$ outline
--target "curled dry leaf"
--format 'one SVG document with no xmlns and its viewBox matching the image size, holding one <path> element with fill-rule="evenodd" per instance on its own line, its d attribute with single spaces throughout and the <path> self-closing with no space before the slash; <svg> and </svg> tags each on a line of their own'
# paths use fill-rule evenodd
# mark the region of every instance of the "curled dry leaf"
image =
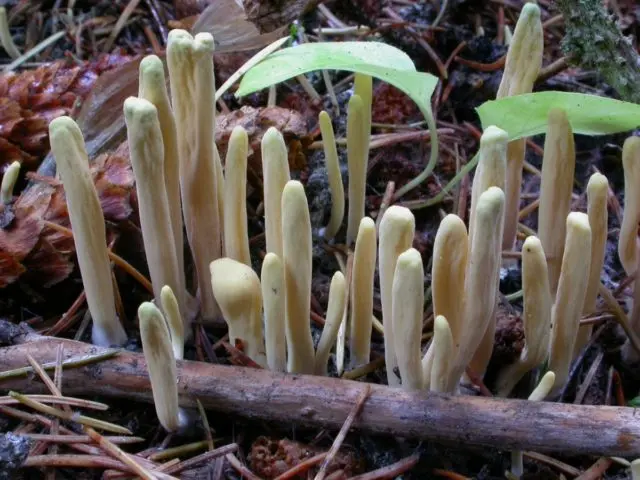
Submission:
<svg viewBox="0 0 640 480">
<path fill-rule="evenodd" d="M 84 100 L 101 74 L 129 61 L 129 57 L 116 54 L 100 56 L 95 60 L 79 65 L 66 60 L 44 64 L 36 69 L 16 73 L 12 72 L 0 76 L 0 178 L 7 166 L 16 160 L 21 161 L 24 170 L 33 170 L 37 168 L 40 160 L 49 151 L 48 130 L 49 122 L 59 116 L 72 114 L 78 102 Z"/>
<path fill-rule="evenodd" d="M 308 445 L 287 439 L 277 439 L 263 436 L 259 436 L 252 445 L 249 457 L 250 467 L 260 478 L 272 479 L 284 473 L 300 463 L 319 454 L 326 452 L 326 449 Z M 345 447 L 338 452 L 326 473 L 329 474 L 336 473 L 336 478 L 349 478 L 363 471 L 363 465 L 352 452 L 345 452 Z M 309 478 L 307 473 L 312 472 L 314 476 L 322 462 L 292 478 Z M 344 475 L 337 474 L 340 470 Z"/>
<path fill-rule="evenodd" d="M 73 270 L 72 256 L 75 252 L 73 239 L 56 230 L 46 226 L 45 220 L 69 228 L 71 228 L 62 184 L 53 177 L 43 177 L 33 174 L 29 174 L 34 184 L 23 192 L 14 204 L 6 206 L 0 217 L 11 219 L 0 226 L 0 288 L 14 282 L 24 274 L 28 274 L 28 280 L 32 283 L 47 287 L 64 280 Z M 106 154 L 98 157 L 91 166 L 91 172 L 99 196 L 106 220 L 113 222 L 125 221 L 133 213 L 132 202 L 134 179 L 128 159 L 114 154 Z"/>
<path fill-rule="evenodd" d="M 227 114 L 216 116 L 216 142 L 222 158 L 226 155 L 227 146 L 231 133 L 236 126 L 241 126 L 248 132 L 250 144 L 249 163 L 255 171 L 261 172 L 261 150 L 260 146 L 263 135 L 272 126 L 281 132 L 287 144 L 289 155 L 289 163 L 292 169 L 298 170 L 306 166 L 306 158 L 303 151 L 312 141 L 306 123 L 301 115 L 295 111 L 279 107 L 254 108 L 249 106 L 245 106 L 240 109 Z"/>
</svg>

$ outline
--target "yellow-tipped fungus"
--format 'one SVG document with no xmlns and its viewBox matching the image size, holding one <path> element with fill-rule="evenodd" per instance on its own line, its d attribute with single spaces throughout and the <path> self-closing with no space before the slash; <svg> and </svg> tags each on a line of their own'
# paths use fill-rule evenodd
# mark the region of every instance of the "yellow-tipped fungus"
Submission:
<svg viewBox="0 0 640 480">
<path fill-rule="evenodd" d="M 92 342 L 99 346 L 122 345 L 128 340 L 126 334 L 116 315 L 114 294 L 106 242 L 106 233 L 103 214 L 98 196 L 91 176 L 87 154 L 82 134 L 78 126 L 71 118 L 64 116 L 53 120 L 49 126 L 49 136 L 52 150 L 64 187 L 69 215 L 72 227 L 77 256 L 88 306 L 93 320 Z"/>
<path fill-rule="evenodd" d="M 491 351 L 480 350 L 481 342 L 487 335 L 487 331 L 494 325 L 492 321 L 496 304 L 499 280 L 499 272 L 501 261 L 501 242 L 503 229 L 505 198 L 503 191 L 497 187 L 491 187 L 479 196 L 476 212 L 475 230 L 470 241 L 469 264 L 465 280 L 465 305 L 464 324 L 461 331 L 455 366 L 452 370 L 451 382 L 457 382 L 468 365 L 477 375 L 483 375 Z M 473 365 L 469 365 L 473 357 L 475 361 Z"/>
<path fill-rule="evenodd" d="M 388 384 L 392 386 L 400 385 L 400 379 L 394 371 L 397 365 L 392 317 L 393 282 L 398 256 L 403 252 L 411 248 L 415 230 L 415 218 L 408 208 L 393 205 L 387 209 L 381 220 L 379 230 L 379 270 L 381 303 L 383 318 L 385 359 Z"/>
<path fill-rule="evenodd" d="M 236 126 L 233 130 L 230 137 L 225 165 L 224 198 L 224 235 L 225 255 L 251 267 L 251 261 L 249 247 L 246 204 L 247 163 L 248 149 L 248 136 L 246 130 L 241 126 Z"/>
<path fill-rule="evenodd" d="M 525 241 L 522 248 L 522 280 L 524 309 L 523 310 L 523 320 L 526 343 L 519 359 L 514 363 L 508 366 L 500 373 L 496 382 L 496 391 L 499 396 L 507 396 L 525 374 L 544 362 L 547 357 L 550 334 L 552 299 L 548 277 L 547 264 L 544 251 L 540 240 L 534 236 L 529 236 Z"/>
<path fill-rule="evenodd" d="M 552 327 L 549 360 L 549 369 L 555 373 L 558 387 L 563 386 L 567 380 L 570 366 L 573 358 L 573 351 L 578 331 L 580 319 L 587 289 L 589 274 L 589 262 L 584 260 L 591 257 L 591 232 L 587 214 L 572 212 L 566 218 L 566 238 L 561 272 L 558 289 L 552 314 Z"/>
<path fill-rule="evenodd" d="M 625 140 L 623 147 L 622 158 L 624 173 L 624 207 L 622 224 L 620 230 L 618 245 L 618 252 L 621 264 L 628 276 L 634 273 L 637 265 L 636 253 L 638 248 L 638 226 L 640 219 L 640 137 L 630 137 Z"/>
<path fill-rule="evenodd" d="M 587 213 L 591 230 L 591 243 L 592 243 L 588 286 L 582 313 L 586 315 L 593 314 L 596 310 L 596 305 L 606 251 L 606 245 L 608 230 L 608 215 L 607 206 L 609 187 L 608 179 L 600 173 L 595 173 L 590 177 L 587 187 L 587 196 L 588 202 Z M 574 349 L 574 359 L 588 342 L 592 332 L 592 325 L 581 325 L 579 330 Z"/>
<path fill-rule="evenodd" d="M 347 296 L 347 285 L 344 275 L 340 272 L 336 272 L 333 277 L 330 285 L 328 305 L 326 315 L 325 322 L 315 356 L 315 375 L 326 375 L 327 371 L 327 364 L 331 349 L 336 342 L 338 332 L 344 313 Z"/>
<path fill-rule="evenodd" d="M 182 360 L 184 357 L 184 327 L 178 302 L 174 293 L 170 287 L 166 285 L 161 290 L 161 304 L 171 337 L 173 353 L 176 360 Z"/>
<path fill-rule="evenodd" d="M 211 278 L 207 266 L 222 255 L 222 222 L 218 203 L 220 181 L 216 164 L 219 159 L 213 139 L 215 120 L 215 87 L 213 67 L 213 56 L 214 44 L 213 37 L 207 33 L 200 33 L 193 37 L 185 30 L 171 30 L 167 45 L 167 58 L 171 87 L 172 104 L 175 116 L 180 164 L 180 179 L 183 211 L 188 240 L 193 254 L 197 277 L 203 320 L 211 320 L 219 314 L 211 288 Z"/>
<path fill-rule="evenodd" d="M 455 357 L 454 341 L 451 330 L 445 317 L 441 315 L 437 315 L 434 321 L 434 332 L 432 344 L 433 352 L 433 364 L 431 370 L 431 376 L 429 388 L 432 392 L 451 393 L 455 390 L 455 386 L 450 379 L 450 373 Z"/>
<path fill-rule="evenodd" d="M 560 109 L 551 109 L 548 115 L 548 126 L 545 140 L 540 191 L 540 203 L 538 211 L 538 234 L 548 260 L 549 285 L 553 296 L 556 294 L 562 261 L 565 238 L 565 230 L 566 218 L 570 211 L 575 168 L 575 150 L 573 134 L 566 112 Z"/>
<path fill-rule="evenodd" d="M 225 257 L 214 261 L 210 264 L 211 280 L 213 293 L 219 305 L 229 329 L 229 340 L 232 346 L 236 346 L 263 368 L 267 368 L 265 345 L 263 337 L 262 312 L 262 298 L 260 280 L 252 268 L 233 259 Z"/>
<path fill-rule="evenodd" d="M 9 166 L 4 173 L 1 184 L 0 189 L 0 203 L 6 204 L 10 203 L 13 199 L 13 191 L 19 175 L 21 164 L 17 161 L 13 161 Z"/>
<path fill-rule="evenodd" d="M 310 219 L 307 200 L 305 194 L 304 188 L 299 181 L 291 180 L 286 184 L 282 193 L 282 229 L 286 308 L 286 331 L 288 358 L 287 370 L 292 373 L 313 374 L 315 367 L 315 357 L 310 327 L 310 298 L 312 267 L 312 240 Z"/>
<path fill-rule="evenodd" d="M 403 389 L 410 390 L 419 390 L 423 388 L 423 376 L 420 355 L 422 323 L 424 299 L 424 277 L 422 259 L 419 252 L 413 247 L 398 256 L 397 264 L 393 280 L 393 291 L 392 317 L 396 355 Z"/>
<path fill-rule="evenodd" d="M 181 307 L 186 307 L 185 298 L 186 291 L 185 286 L 184 259 L 184 240 L 180 188 L 180 182 L 178 144 L 175 120 L 171 107 L 166 82 L 163 62 L 156 55 L 149 55 L 142 60 L 139 67 L 139 92 L 138 96 L 150 102 L 156 107 L 161 130 L 164 152 L 164 178 L 174 240 L 174 246 L 178 263 L 178 271 L 181 289 L 176 294 Z"/>
<path fill-rule="evenodd" d="M 285 292 L 284 269 L 282 261 L 275 253 L 269 251 L 264 258 L 261 273 L 261 284 L 264 314 L 266 354 L 268 366 L 271 371 L 286 371 L 286 334 L 285 311 Z"/>
<path fill-rule="evenodd" d="M 290 179 L 290 173 L 286 145 L 280 132 L 275 127 L 270 127 L 262 138 L 261 147 L 263 175 L 266 251 L 274 253 L 282 258 L 282 214 L 281 207 L 282 193 L 286 184 Z"/>
<path fill-rule="evenodd" d="M 445 317 L 454 342 L 452 354 L 455 356 L 459 343 L 464 320 L 464 289 L 469 247 L 467 231 L 463 221 L 457 216 L 449 213 L 441 222 L 437 231 L 434 243 L 432 266 L 432 298 L 434 315 Z M 434 358 L 434 343 L 433 341 L 422 361 L 424 388 L 431 388 L 430 382 L 433 376 L 432 365 Z"/>
<path fill-rule="evenodd" d="M 365 132 L 365 109 L 363 101 L 358 95 L 353 95 L 348 103 L 347 126 L 348 198 L 348 218 L 346 242 L 350 246 L 356 238 L 361 219 L 365 216 L 365 198 L 368 155 L 367 147 L 368 143 L 368 137 Z"/>
<path fill-rule="evenodd" d="M 350 332 L 349 336 L 350 344 L 350 367 L 352 368 L 369 363 L 370 359 L 373 301 L 373 292 L 376 258 L 376 233 L 375 222 L 369 217 L 365 217 L 361 220 L 355 247 L 350 301 L 351 311 Z"/>
<path fill-rule="evenodd" d="M 136 181 L 141 226 L 146 256 L 156 301 L 160 302 L 162 286 L 169 285 L 174 292 L 180 291 L 182 283 L 179 276 L 169 207 L 165 187 L 163 162 L 164 155 L 161 130 L 155 106 L 146 100 L 130 97 L 124 102 L 124 111 L 131 162 Z"/>
<path fill-rule="evenodd" d="M 143 351 L 149 373 L 154 403 L 158 419 L 167 432 L 176 432 L 184 422 L 181 418 L 178 400 L 176 361 L 173 355 L 170 334 L 165 320 L 161 312 L 153 303 L 145 302 L 139 306 L 138 313 Z"/>
<path fill-rule="evenodd" d="M 512 37 L 507 54 L 503 76 L 497 94 L 498 99 L 532 92 L 533 86 L 541 68 L 544 42 L 540 8 L 534 2 L 528 2 L 523 6 Z M 522 183 L 522 171 L 524 160 L 526 139 L 522 138 L 509 143 L 507 153 L 506 203 L 505 222 L 503 238 L 503 250 L 509 250 L 513 248 L 516 235 L 520 202 L 520 194 Z"/>
<path fill-rule="evenodd" d="M 324 231 L 324 238 L 328 240 L 333 238 L 337 233 L 342 223 L 345 205 L 344 190 L 337 149 L 334 132 L 330 117 L 327 112 L 323 111 L 319 113 L 319 122 L 324 149 L 325 160 L 332 202 L 330 220 Z"/>
</svg>

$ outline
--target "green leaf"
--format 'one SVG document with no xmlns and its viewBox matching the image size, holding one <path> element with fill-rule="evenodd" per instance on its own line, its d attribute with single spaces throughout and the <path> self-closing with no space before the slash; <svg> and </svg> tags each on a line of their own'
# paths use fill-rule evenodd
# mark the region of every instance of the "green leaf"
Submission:
<svg viewBox="0 0 640 480">
<path fill-rule="evenodd" d="M 386 44 L 377 42 L 323 42 L 304 44 L 280 50 L 272 54 L 245 74 L 235 96 L 241 97 L 305 73 L 316 70 L 342 70 L 366 74 L 393 85 L 405 93 L 416 102 L 425 117 L 431 114 L 430 100 L 438 80 L 432 75 L 416 71 L 415 66 L 408 55 L 396 48 Z"/>
<path fill-rule="evenodd" d="M 507 131 L 511 140 L 534 135 L 546 132 L 548 112 L 553 108 L 560 108 L 566 111 L 574 133 L 590 135 L 598 135 L 609 134 L 631 130 L 640 126 L 640 105 L 599 96 L 575 93 L 548 91 L 514 96 L 486 102 L 476 109 L 484 129 L 490 125 L 494 125 Z"/>
<path fill-rule="evenodd" d="M 639 407 L 640 407 L 640 397 L 635 397 L 627 402 L 627 406 L 636 408 Z"/>
</svg>

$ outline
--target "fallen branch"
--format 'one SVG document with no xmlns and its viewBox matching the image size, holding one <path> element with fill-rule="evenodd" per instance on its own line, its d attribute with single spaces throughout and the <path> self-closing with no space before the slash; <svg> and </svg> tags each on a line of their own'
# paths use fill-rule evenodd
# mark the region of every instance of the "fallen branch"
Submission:
<svg viewBox="0 0 640 480">
<path fill-rule="evenodd" d="M 589 406 L 465 396 L 451 396 L 421 392 L 409 392 L 371 383 L 369 396 L 353 427 L 363 432 L 468 445 L 477 445 L 509 450 L 515 449 L 606 456 L 640 457 L 640 423 L 633 408 L 602 406 Z M 325 377 L 275 373 L 260 369 L 224 366 L 182 360 L 178 365 L 178 384 L 181 407 L 195 408 L 198 398 L 206 409 L 251 418 L 290 424 L 339 429 L 365 387 L 362 383 Z M 101 395 L 152 403 L 152 395 L 145 361 L 142 354 L 124 351 L 98 364 L 64 370 L 64 391 L 68 394 Z M 0 349 L 0 372 L 28 365 L 27 354 L 32 355 L 40 365 L 54 360 L 58 345 L 63 344 L 66 358 L 94 355 L 105 349 L 71 340 L 43 337 L 30 332 L 12 336 L 15 345 Z M 22 376 L 0 381 L 0 392 L 14 390 L 23 393 L 39 393 L 45 389 L 45 385 Z M 0 338 L 3 327 L 0 321 Z"/>
</svg>

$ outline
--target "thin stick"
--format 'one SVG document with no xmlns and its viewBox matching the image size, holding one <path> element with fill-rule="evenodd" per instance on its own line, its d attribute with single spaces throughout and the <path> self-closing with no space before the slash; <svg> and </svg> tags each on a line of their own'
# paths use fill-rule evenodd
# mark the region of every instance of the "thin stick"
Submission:
<svg viewBox="0 0 640 480">
<path fill-rule="evenodd" d="M 368 473 L 353 477 L 349 480 L 373 480 L 395 478 L 403 473 L 408 471 L 416 465 L 420 457 L 419 453 L 416 453 L 395 463 Z"/>
<path fill-rule="evenodd" d="M 366 385 L 349 414 L 334 441 L 321 466 L 321 468 L 313 480 L 324 480 L 327 469 L 337 454 L 351 426 L 362 409 L 370 393 L 370 389 L 369 385 Z"/>
</svg>

